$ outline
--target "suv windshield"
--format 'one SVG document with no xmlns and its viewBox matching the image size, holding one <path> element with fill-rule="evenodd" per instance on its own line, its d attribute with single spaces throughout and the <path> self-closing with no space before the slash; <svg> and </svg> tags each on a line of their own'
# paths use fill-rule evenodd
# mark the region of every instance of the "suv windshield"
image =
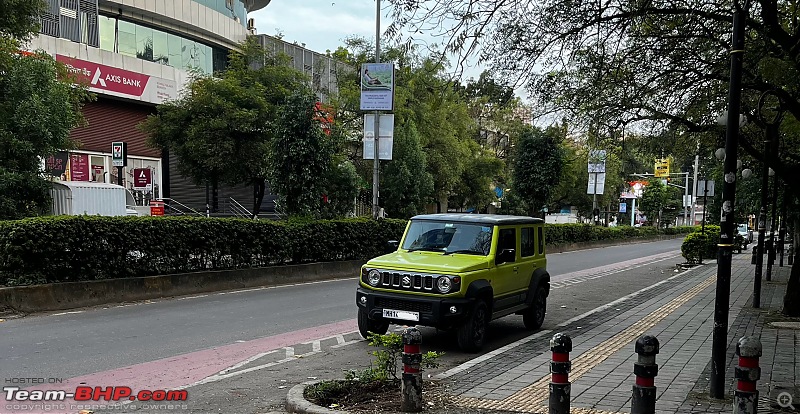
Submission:
<svg viewBox="0 0 800 414">
<path fill-rule="evenodd" d="M 483 255 L 488 255 L 490 250 L 492 238 L 492 226 L 486 226 L 477 224 L 429 221 L 412 221 L 402 248 L 411 251 L 423 250 L 432 251 L 440 251 L 447 254 L 454 253 L 459 253 Z"/>
<path fill-rule="evenodd" d="M 747 229 L 747 224 L 742 224 L 738 226 L 738 232 L 741 233 L 747 233 L 748 227 Z"/>
</svg>

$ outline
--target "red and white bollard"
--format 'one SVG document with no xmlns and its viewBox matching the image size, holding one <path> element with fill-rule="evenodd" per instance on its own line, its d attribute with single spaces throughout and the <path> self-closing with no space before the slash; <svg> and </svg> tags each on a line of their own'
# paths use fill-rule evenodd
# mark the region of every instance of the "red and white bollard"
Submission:
<svg viewBox="0 0 800 414">
<path fill-rule="evenodd" d="M 401 411 L 406 412 L 420 412 L 422 409 L 422 381 L 420 365 L 422 361 L 421 348 L 422 336 L 419 330 L 415 327 L 405 328 L 402 334 L 403 350 L 402 358 L 403 366 L 401 389 Z"/>
<path fill-rule="evenodd" d="M 637 360 L 634 364 L 634 373 L 636 377 L 636 382 L 632 389 L 631 414 L 654 414 L 657 391 L 654 380 L 658 373 L 658 366 L 656 363 L 656 356 L 659 352 L 660 348 L 660 344 L 656 337 L 649 335 L 643 335 L 635 342 L 635 351 L 638 355 Z"/>
<path fill-rule="evenodd" d="M 754 336 L 740 338 L 737 344 L 736 353 L 739 358 L 738 364 L 735 369 L 735 374 L 734 376 L 737 380 L 736 390 L 734 392 L 734 414 L 757 414 L 759 392 L 758 392 L 756 383 L 760 378 L 761 371 L 759 365 L 759 359 L 762 354 L 762 345 L 758 337 Z"/>
<path fill-rule="evenodd" d="M 569 373 L 571 370 L 571 363 L 569 358 L 569 354 L 572 350 L 572 341 L 569 335 L 561 333 L 557 333 L 553 337 L 550 342 L 552 354 L 552 358 L 550 370 L 552 375 L 549 387 L 549 414 L 570 414 L 570 397 L 571 385 L 569 381 Z"/>
</svg>

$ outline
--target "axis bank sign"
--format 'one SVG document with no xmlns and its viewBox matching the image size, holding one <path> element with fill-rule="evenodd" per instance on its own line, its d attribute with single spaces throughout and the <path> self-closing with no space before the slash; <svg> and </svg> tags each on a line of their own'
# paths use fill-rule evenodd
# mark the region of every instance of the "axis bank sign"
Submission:
<svg viewBox="0 0 800 414">
<path fill-rule="evenodd" d="M 94 92 L 135 99 L 157 104 L 177 98 L 176 82 L 156 77 L 125 70 L 88 61 L 72 58 L 57 54 L 56 60 L 65 64 L 68 70 L 89 83 L 89 89 Z"/>
</svg>

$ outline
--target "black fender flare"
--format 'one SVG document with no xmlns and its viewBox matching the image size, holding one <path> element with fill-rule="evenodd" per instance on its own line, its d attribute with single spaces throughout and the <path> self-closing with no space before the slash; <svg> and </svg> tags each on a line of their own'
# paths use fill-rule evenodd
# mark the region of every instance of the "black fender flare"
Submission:
<svg viewBox="0 0 800 414">
<path fill-rule="evenodd" d="M 487 306 L 489 307 L 489 311 L 492 312 L 493 307 L 494 303 L 494 296 L 493 289 L 491 285 L 488 280 L 483 279 L 479 279 L 474 281 L 469 284 L 465 297 L 470 300 L 474 303 L 478 298 L 485 297 L 487 298 Z"/>
<path fill-rule="evenodd" d="M 529 286 L 526 298 L 526 303 L 529 307 L 533 304 L 533 300 L 535 293 L 538 288 L 544 288 L 546 292 L 546 296 L 549 296 L 550 286 L 550 275 L 546 270 L 542 268 L 537 268 L 533 273 Z"/>
</svg>

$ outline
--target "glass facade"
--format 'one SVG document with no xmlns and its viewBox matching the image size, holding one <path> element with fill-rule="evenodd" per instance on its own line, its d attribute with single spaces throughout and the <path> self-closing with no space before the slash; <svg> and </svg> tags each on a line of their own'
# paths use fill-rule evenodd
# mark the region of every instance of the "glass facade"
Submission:
<svg viewBox="0 0 800 414">
<path fill-rule="evenodd" d="M 247 13 L 244 4 L 242 0 L 192 0 L 227 16 L 238 17 L 240 23 L 244 26 L 246 25 L 246 19 Z"/>
<path fill-rule="evenodd" d="M 184 70 L 196 68 L 207 74 L 219 71 L 224 69 L 227 61 L 227 51 L 212 47 L 196 41 L 156 29 L 108 16 L 99 16 L 100 45 L 101 49 L 126 55 L 153 62 L 159 63 Z"/>
</svg>

